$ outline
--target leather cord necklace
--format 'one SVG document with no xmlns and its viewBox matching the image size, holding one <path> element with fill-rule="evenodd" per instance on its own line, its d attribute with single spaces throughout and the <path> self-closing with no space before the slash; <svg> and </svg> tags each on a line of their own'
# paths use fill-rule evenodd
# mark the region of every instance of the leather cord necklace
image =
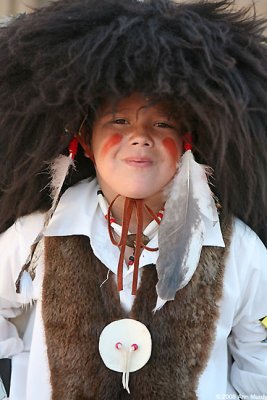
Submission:
<svg viewBox="0 0 267 400">
<path fill-rule="evenodd" d="M 115 224 L 115 219 L 112 217 L 111 210 L 115 202 L 121 195 L 116 196 L 107 208 L 107 212 L 105 214 L 105 206 L 103 203 L 103 192 L 98 191 L 99 204 L 107 220 L 108 226 L 108 230 L 111 242 L 116 246 L 120 248 L 120 256 L 118 264 L 117 277 L 117 285 L 118 291 L 123 290 L 123 267 L 125 252 L 127 246 L 134 249 L 133 263 L 134 267 L 132 289 L 132 295 L 136 294 L 138 280 L 139 260 L 142 249 L 145 249 L 149 251 L 157 251 L 159 248 L 151 248 L 147 246 L 148 243 L 151 239 L 151 233 L 149 236 L 149 231 L 153 232 L 152 238 L 157 231 L 163 216 L 163 211 L 160 211 L 157 215 L 145 204 L 143 199 L 134 199 L 126 197 L 125 199 L 123 213 L 123 223 L 121 227 L 117 224 Z M 137 226 L 136 233 L 129 233 L 129 227 L 132 215 L 134 211 L 136 212 Z M 143 232 L 143 214 L 145 210 L 152 218 L 153 220 Z M 114 234 L 114 230 L 120 238 L 117 240 Z M 116 229 L 114 229 L 114 225 L 116 225 Z"/>
</svg>

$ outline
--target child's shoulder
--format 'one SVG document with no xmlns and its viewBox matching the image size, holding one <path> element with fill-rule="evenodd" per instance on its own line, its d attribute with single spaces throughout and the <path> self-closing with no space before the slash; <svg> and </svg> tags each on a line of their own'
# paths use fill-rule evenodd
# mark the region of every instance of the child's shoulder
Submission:
<svg viewBox="0 0 267 400">
<path fill-rule="evenodd" d="M 232 242 L 235 246 L 239 246 L 244 247 L 249 250 L 251 251 L 253 247 L 257 247 L 261 248 L 266 251 L 267 251 L 266 247 L 264 245 L 258 236 L 251 228 L 238 218 L 234 218 L 233 223 Z"/>
<path fill-rule="evenodd" d="M 14 245 L 18 240 L 20 243 L 25 242 L 25 243 L 33 241 L 40 230 L 41 230 L 44 223 L 45 213 L 40 211 L 35 212 L 24 216 L 17 219 L 14 224 L 9 227 L 6 231 L 0 234 L 0 246 L 1 250 L 5 248 L 5 244 L 8 244 L 7 248 L 11 248 L 13 243 Z"/>
<path fill-rule="evenodd" d="M 32 244 L 41 230 L 44 222 L 45 213 L 39 212 L 35 212 L 26 216 L 19 218 L 13 225 L 0 235 L 0 252 L 1 256 L 0 263 L 0 299 L 4 299 L 10 301 L 11 303 L 15 302 L 19 302 L 19 295 L 16 295 L 15 290 L 15 283 L 21 270 L 27 259 L 31 249 Z"/>
<path fill-rule="evenodd" d="M 264 244 L 253 230 L 238 218 L 235 218 L 233 222 L 233 228 L 232 237 L 229 254 L 228 263 L 232 266 L 241 280 L 245 279 L 255 273 L 267 277 L 267 250 Z"/>
</svg>

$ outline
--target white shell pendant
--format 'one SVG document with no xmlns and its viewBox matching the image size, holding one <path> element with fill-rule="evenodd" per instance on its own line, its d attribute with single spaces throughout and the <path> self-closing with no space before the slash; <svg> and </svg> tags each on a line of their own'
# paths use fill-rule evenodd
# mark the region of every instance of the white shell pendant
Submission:
<svg viewBox="0 0 267 400">
<path fill-rule="evenodd" d="M 133 319 L 121 319 L 111 323 L 104 328 L 100 336 L 99 343 L 99 351 L 102 359 L 107 368 L 118 372 L 122 372 L 122 383 L 124 388 L 130 394 L 129 385 L 129 373 L 141 369 L 148 361 L 150 359 L 152 347 L 152 342 L 150 333 L 146 326 L 140 322 Z"/>
</svg>

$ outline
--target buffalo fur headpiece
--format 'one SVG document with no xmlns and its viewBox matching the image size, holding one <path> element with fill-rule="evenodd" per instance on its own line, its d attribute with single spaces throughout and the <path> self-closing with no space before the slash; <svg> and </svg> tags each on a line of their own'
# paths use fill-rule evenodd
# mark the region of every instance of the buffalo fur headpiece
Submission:
<svg viewBox="0 0 267 400">
<path fill-rule="evenodd" d="M 61 0 L 28 15 L 22 15 L 0 29 L 0 167 L 1 174 L 0 191 L 0 229 L 4 230 L 18 217 L 40 209 L 48 209 L 50 205 L 48 164 L 58 155 L 65 152 L 71 138 L 78 129 L 86 114 L 85 128 L 90 141 L 90 131 L 98 105 L 107 97 L 118 99 L 137 91 L 156 99 L 170 101 L 185 130 L 193 132 L 193 150 L 197 160 L 212 167 L 215 177 L 213 190 L 218 196 L 226 213 L 233 213 L 253 228 L 266 243 L 267 177 L 267 49 L 264 39 L 265 22 L 249 15 L 245 10 L 234 12 L 230 0 L 200 2 L 181 4 L 166 0 L 149 0 L 144 2 L 133 0 Z M 66 186 L 95 173 L 93 165 L 79 152 L 76 171 L 69 177 Z"/>
</svg>

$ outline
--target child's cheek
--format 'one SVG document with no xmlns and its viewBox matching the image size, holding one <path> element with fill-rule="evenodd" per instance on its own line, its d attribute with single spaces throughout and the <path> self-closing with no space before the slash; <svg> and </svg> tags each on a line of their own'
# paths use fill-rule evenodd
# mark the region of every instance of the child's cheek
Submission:
<svg viewBox="0 0 267 400">
<path fill-rule="evenodd" d="M 179 154 L 177 144 L 174 139 L 170 137 L 167 137 L 163 139 L 162 143 L 165 148 L 174 162 L 176 163 L 178 160 L 178 156 Z"/>
<path fill-rule="evenodd" d="M 104 156 L 109 152 L 112 148 L 120 143 L 122 139 L 122 135 L 117 133 L 109 137 L 104 144 L 104 145 L 101 151 L 101 155 Z"/>
</svg>

